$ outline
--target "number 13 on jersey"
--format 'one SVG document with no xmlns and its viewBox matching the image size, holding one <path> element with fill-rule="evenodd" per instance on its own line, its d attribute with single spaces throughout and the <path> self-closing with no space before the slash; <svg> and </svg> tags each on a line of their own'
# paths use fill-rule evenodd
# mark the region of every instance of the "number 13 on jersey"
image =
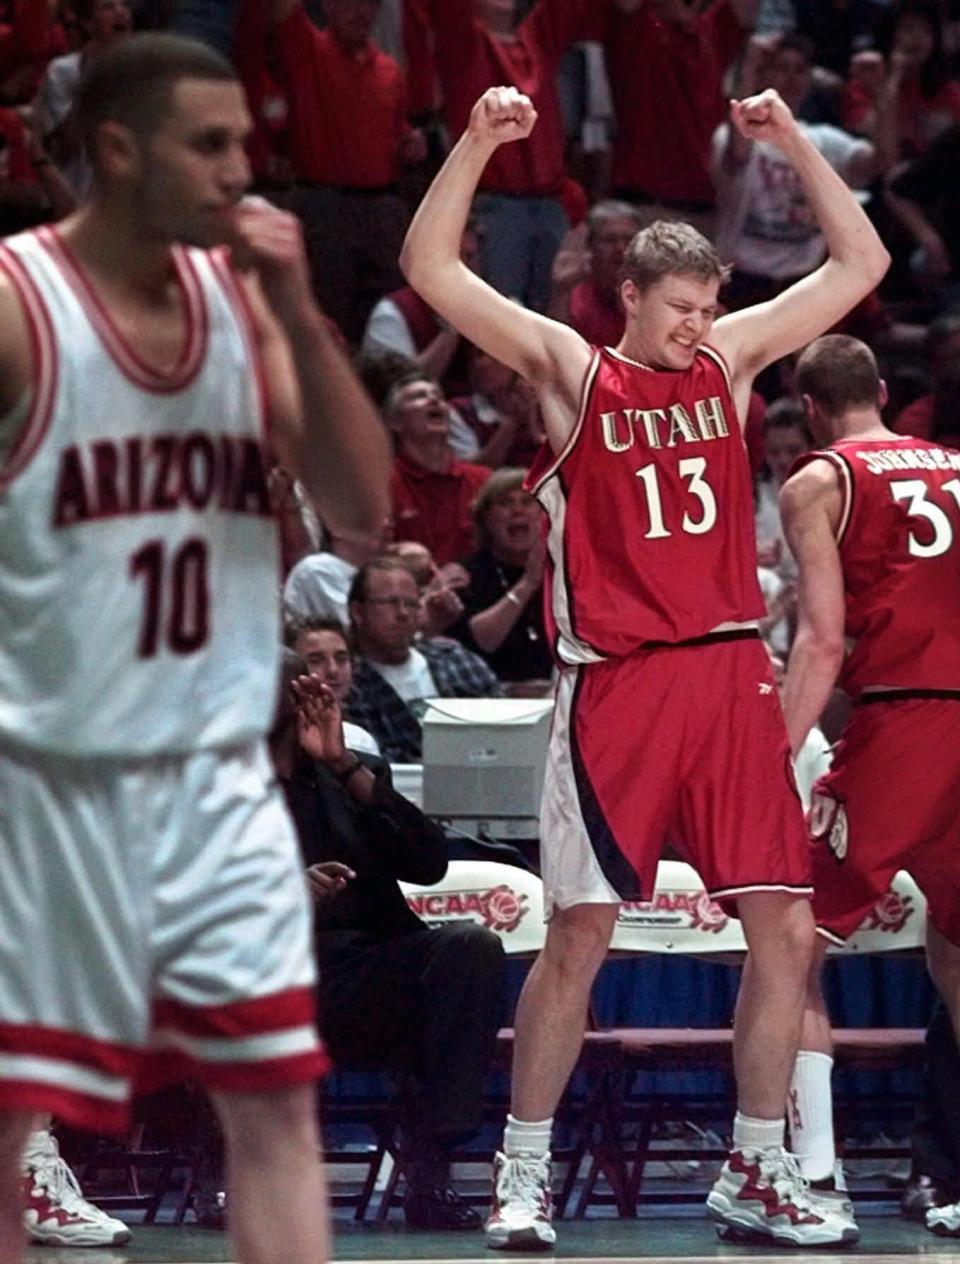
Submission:
<svg viewBox="0 0 960 1264">
<path fill-rule="evenodd" d="M 679 475 L 686 481 L 686 492 L 699 503 L 699 514 L 692 516 L 690 512 L 684 511 L 679 527 L 685 534 L 696 535 L 707 534 L 717 521 L 717 504 L 713 491 L 704 477 L 707 465 L 706 458 L 697 456 L 680 460 L 678 464 Z M 674 532 L 665 520 L 657 466 L 651 463 L 636 470 L 636 477 L 641 481 L 646 499 L 650 525 L 644 539 L 668 539 Z"/>
</svg>

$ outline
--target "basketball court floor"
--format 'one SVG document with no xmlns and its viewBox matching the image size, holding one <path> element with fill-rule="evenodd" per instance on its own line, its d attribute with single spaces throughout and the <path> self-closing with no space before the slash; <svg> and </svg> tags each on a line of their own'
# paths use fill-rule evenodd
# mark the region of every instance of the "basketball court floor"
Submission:
<svg viewBox="0 0 960 1264">
<path fill-rule="evenodd" d="M 334 1259 L 344 1264 L 374 1261 L 378 1264 L 405 1264 L 409 1261 L 428 1261 L 432 1264 L 463 1264 L 470 1261 L 497 1264 L 562 1259 L 565 1264 L 619 1264 L 625 1260 L 667 1261 L 671 1264 L 718 1264 L 773 1264 L 777 1261 L 813 1258 L 822 1264 L 906 1264 L 910 1258 L 933 1257 L 937 1262 L 960 1261 L 960 1241 L 935 1237 L 921 1226 L 903 1221 L 892 1210 L 887 1214 L 861 1214 L 861 1242 L 840 1252 L 732 1246 L 719 1241 L 712 1225 L 698 1214 L 644 1215 L 633 1222 L 603 1217 L 559 1223 L 557 1251 L 537 1256 L 485 1251 L 481 1233 L 454 1234 L 407 1232 L 399 1218 L 383 1225 L 356 1225 L 340 1218 L 335 1222 Z M 26 1253 L 29 1264 L 224 1264 L 234 1260 L 224 1234 L 185 1226 L 136 1226 L 131 1218 L 134 1240 L 123 1249 L 36 1247 Z M 278 1207 L 278 1233 L 282 1232 L 283 1209 Z"/>
</svg>

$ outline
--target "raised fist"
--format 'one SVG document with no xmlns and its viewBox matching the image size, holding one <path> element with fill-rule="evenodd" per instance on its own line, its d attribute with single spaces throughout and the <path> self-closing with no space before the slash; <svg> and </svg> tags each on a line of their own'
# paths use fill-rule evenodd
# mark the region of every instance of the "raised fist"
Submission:
<svg viewBox="0 0 960 1264">
<path fill-rule="evenodd" d="M 495 145 L 527 138 L 532 131 L 537 119 L 537 113 L 530 99 L 513 87 L 496 87 L 487 90 L 476 102 L 470 116 L 468 132 Z"/>
<path fill-rule="evenodd" d="M 790 140 L 797 132 L 797 125 L 791 110 L 775 90 L 769 88 L 758 94 L 731 103 L 731 120 L 746 140 L 769 141 L 778 145 Z"/>
</svg>

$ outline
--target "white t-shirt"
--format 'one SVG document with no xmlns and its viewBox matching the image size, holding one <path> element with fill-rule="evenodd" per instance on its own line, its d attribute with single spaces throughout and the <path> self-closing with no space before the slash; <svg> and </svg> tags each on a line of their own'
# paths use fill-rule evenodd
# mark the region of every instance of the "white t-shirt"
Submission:
<svg viewBox="0 0 960 1264">
<path fill-rule="evenodd" d="M 723 162 L 729 135 L 729 124 L 720 124 L 712 141 L 713 178 L 717 191 L 716 245 L 721 257 L 746 273 L 776 279 L 794 278 L 808 274 L 822 263 L 827 253 L 826 243 L 794 168 L 780 150 L 769 142 L 753 142 L 746 164 L 735 173 L 724 169 Z M 857 162 L 873 149 L 870 143 L 828 124 L 799 123 L 800 128 L 839 175 L 849 184 Z"/>
<path fill-rule="evenodd" d="M 299 618 L 335 618 L 345 626 L 349 626 L 348 595 L 357 567 L 331 553 L 322 552 L 305 556 L 292 568 L 285 583 L 283 598 L 286 609 Z"/>
<path fill-rule="evenodd" d="M 438 690 L 426 659 L 417 649 L 411 649 L 409 657 L 404 663 L 399 665 L 379 663 L 371 659 L 367 660 L 406 703 L 415 703 L 421 700 L 438 696 Z"/>
<path fill-rule="evenodd" d="M 377 741 L 368 731 L 360 726 L 344 720 L 343 725 L 344 744 L 347 749 L 354 752 L 366 753 L 379 756 L 381 752 Z"/>
</svg>

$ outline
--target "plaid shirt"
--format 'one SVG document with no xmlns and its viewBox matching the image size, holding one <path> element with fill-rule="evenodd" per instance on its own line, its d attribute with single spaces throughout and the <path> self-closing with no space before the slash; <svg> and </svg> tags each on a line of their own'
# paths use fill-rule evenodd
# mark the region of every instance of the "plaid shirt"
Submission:
<svg viewBox="0 0 960 1264">
<path fill-rule="evenodd" d="M 352 689 L 345 702 L 345 718 L 365 728 L 376 738 L 384 757 L 393 762 L 419 762 L 422 755 L 422 734 L 419 720 L 408 705 L 369 661 L 359 657 L 355 664 Z M 502 685 L 484 660 L 458 643 L 443 637 L 421 641 L 416 647 L 427 661 L 439 697 L 498 697 L 503 695 Z"/>
</svg>

